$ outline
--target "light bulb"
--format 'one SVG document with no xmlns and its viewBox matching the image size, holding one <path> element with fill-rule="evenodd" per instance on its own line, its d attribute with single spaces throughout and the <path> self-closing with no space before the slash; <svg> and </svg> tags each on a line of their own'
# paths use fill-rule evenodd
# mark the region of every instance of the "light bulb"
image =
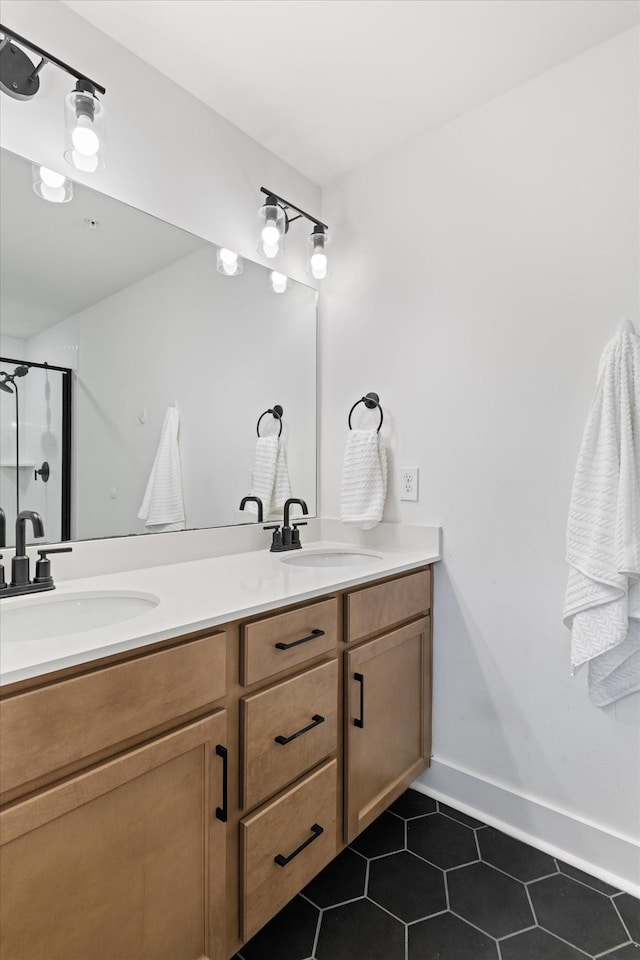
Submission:
<svg viewBox="0 0 640 960">
<path fill-rule="evenodd" d="M 40 188 L 40 194 L 42 198 L 50 202 L 62 203 L 67 199 L 67 195 L 63 186 L 54 187 L 50 186 L 43 181 Z"/>
<path fill-rule="evenodd" d="M 45 186 L 55 189 L 62 187 L 66 178 L 62 175 L 43 166 L 39 167 L 39 173 L 40 179 Z"/>
<path fill-rule="evenodd" d="M 326 277 L 327 269 L 327 257 L 325 253 L 321 251 L 313 253 L 310 259 L 310 265 L 312 276 L 316 279 L 323 279 Z"/>
<path fill-rule="evenodd" d="M 71 137 L 73 146 L 78 153 L 86 157 L 91 157 L 98 153 L 100 144 L 99 139 L 88 118 L 82 116 L 78 118 L 77 124 L 72 133 Z"/>
<path fill-rule="evenodd" d="M 274 258 L 278 256 L 279 250 L 279 244 L 270 245 L 264 242 L 262 247 L 265 258 Z"/>
<path fill-rule="evenodd" d="M 228 276 L 234 276 L 242 272 L 242 261 L 237 253 L 226 248 L 220 248 L 217 252 L 217 267 L 218 271 Z"/>
<path fill-rule="evenodd" d="M 286 291 L 288 279 L 287 276 L 276 271 L 271 271 L 271 280 L 273 292 L 278 293 L 282 293 Z"/>
<path fill-rule="evenodd" d="M 262 238 L 264 246 L 275 247 L 277 248 L 280 237 L 280 233 L 274 220 L 268 220 L 262 230 Z"/>
<path fill-rule="evenodd" d="M 84 155 L 73 149 L 71 156 L 72 165 L 76 167 L 79 170 L 90 173 L 95 172 L 98 166 L 98 155 L 88 156 Z"/>
</svg>

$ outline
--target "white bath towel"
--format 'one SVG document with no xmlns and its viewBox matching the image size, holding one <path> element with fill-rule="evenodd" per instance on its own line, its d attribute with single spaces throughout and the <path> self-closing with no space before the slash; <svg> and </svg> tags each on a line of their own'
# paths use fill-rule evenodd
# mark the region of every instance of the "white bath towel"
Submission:
<svg viewBox="0 0 640 960">
<path fill-rule="evenodd" d="M 567 560 L 571 566 L 565 600 L 564 621 L 571 630 L 571 658 L 573 670 L 588 662 L 589 695 L 596 705 L 603 706 L 640 690 L 640 340 L 629 323 L 608 343 L 601 358 L 595 395 L 587 421 L 573 486 L 567 529 Z"/>
<path fill-rule="evenodd" d="M 259 497 L 263 504 L 265 518 L 273 511 L 282 509 L 286 500 L 291 497 L 291 489 L 284 446 L 279 436 L 257 437 L 252 476 L 251 495 Z M 245 509 L 257 514 L 257 504 L 249 502 Z"/>
<path fill-rule="evenodd" d="M 178 442 L 179 424 L 179 413 L 174 405 L 167 409 L 162 427 L 161 438 L 138 515 L 139 519 L 143 520 L 149 532 L 163 532 L 181 530 L 185 529 L 181 466 Z"/>
<path fill-rule="evenodd" d="M 341 522 L 359 526 L 362 529 L 371 529 L 381 521 L 385 503 L 387 483 L 387 461 L 386 452 L 380 435 L 374 430 L 360 430 L 354 429 L 349 431 L 346 442 L 343 468 L 341 502 Z"/>
</svg>

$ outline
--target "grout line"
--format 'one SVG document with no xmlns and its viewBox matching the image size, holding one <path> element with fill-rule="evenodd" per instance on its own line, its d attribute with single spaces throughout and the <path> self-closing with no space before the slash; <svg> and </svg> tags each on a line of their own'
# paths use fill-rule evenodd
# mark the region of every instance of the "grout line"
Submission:
<svg viewBox="0 0 640 960">
<path fill-rule="evenodd" d="M 370 903 L 384 912 L 400 923 L 405 927 L 407 926 L 407 923 L 395 914 L 378 902 L 369 897 L 365 897 Z"/>
<path fill-rule="evenodd" d="M 443 871 L 444 886 L 445 890 L 446 903 L 447 911 L 450 911 L 450 901 L 448 883 L 447 872 Z"/>
<path fill-rule="evenodd" d="M 476 864 L 482 861 L 475 860 L 466 862 L 462 864 L 456 865 L 452 867 L 446 868 L 439 867 L 444 873 L 453 872 Z"/>
<path fill-rule="evenodd" d="M 370 861 L 367 860 L 366 864 L 364 882 L 364 897 L 366 898 L 368 895 L 368 891 L 370 871 Z"/>
<path fill-rule="evenodd" d="M 407 927 L 415 925 L 423 922 L 427 920 L 431 920 L 435 918 L 449 913 L 448 908 L 420 918 L 415 920 L 406 922 Z"/>
<path fill-rule="evenodd" d="M 610 956 L 614 950 L 616 951 L 628 945 L 632 945 L 636 942 L 632 941 L 625 941 L 627 942 L 618 945 L 612 948 L 609 948 L 605 953 L 601 953 L 594 956 L 594 960 L 606 960 L 606 957 Z"/>
<path fill-rule="evenodd" d="M 321 925 L 324 914 L 324 910 L 320 908 L 315 932 L 311 955 L 312 958 L 315 958 L 316 954 L 317 947 L 319 939 Z"/>
<path fill-rule="evenodd" d="M 587 952 L 575 944 L 567 940 L 538 923 L 538 927 L 546 933 L 553 937 L 582 954 L 590 960 L 593 960 L 593 955 Z"/>
<path fill-rule="evenodd" d="M 368 862 L 368 858 L 363 854 L 353 847 L 349 846 L 347 849 L 356 854 L 363 859 Z"/>
<path fill-rule="evenodd" d="M 612 899 L 624 893 L 624 891 L 617 891 L 612 894 L 603 893 L 603 892 L 590 884 L 571 875 L 563 872 L 558 862 L 558 858 L 554 858 L 559 874 L 568 879 L 580 884 L 588 889 L 600 894 L 601 895 Z M 610 883 L 608 886 L 612 886 Z"/>
<path fill-rule="evenodd" d="M 557 870 L 556 872 L 544 875 L 544 876 L 532 878 L 531 880 L 525 881 L 520 881 L 526 886 L 530 884 L 536 883 L 543 880 L 550 879 L 559 875 Z"/>
<path fill-rule="evenodd" d="M 534 924 L 538 925 L 538 920 L 532 900 L 529 889 L 527 884 L 523 884 L 524 888 L 532 915 L 534 922 Z"/>
<path fill-rule="evenodd" d="M 452 910 L 450 910 L 451 915 L 462 921 L 487 937 L 497 943 L 497 937 L 489 933 L 485 930 L 476 925 L 466 918 Z"/>
<path fill-rule="evenodd" d="M 629 929 L 621 914 L 617 904 L 614 901 L 611 897 L 611 902 L 616 913 L 620 920 L 624 930 L 628 935 L 630 940 L 633 940 Z"/>
<path fill-rule="evenodd" d="M 539 928 L 536 922 L 530 926 L 521 929 L 521 930 L 511 933 L 499 938 L 499 942 L 503 942 L 513 938 L 523 933 L 528 932 Z"/>
</svg>

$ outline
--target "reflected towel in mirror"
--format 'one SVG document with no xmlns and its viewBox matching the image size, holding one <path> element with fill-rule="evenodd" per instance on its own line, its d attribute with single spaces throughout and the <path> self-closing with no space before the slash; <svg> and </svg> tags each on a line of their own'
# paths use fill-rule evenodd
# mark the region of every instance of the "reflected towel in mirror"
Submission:
<svg viewBox="0 0 640 960">
<path fill-rule="evenodd" d="M 179 427 L 179 413 L 174 405 L 167 409 L 162 428 L 160 441 L 138 516 L 144 522 L 148 532 L 166 532 L 186 529 L 183 500 L 182 476 L 178 441 Z"/>
<path fill-rule="evenodd" d="M 284 446 L 279 436 L 257 437 L 252 475 L 251 496 L 259 497 L 264 507 L 265 519 L 271 512 L 283 510 L 285 501 L 291 497 L 291 489 Z M 250 502 L 244 508 L 257 515 L 257 504 Z"/>
</svg>

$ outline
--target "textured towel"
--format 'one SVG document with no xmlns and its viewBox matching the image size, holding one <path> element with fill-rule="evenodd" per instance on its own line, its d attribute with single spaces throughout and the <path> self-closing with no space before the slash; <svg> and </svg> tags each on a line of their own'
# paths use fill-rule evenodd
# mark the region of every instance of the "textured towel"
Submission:
<svg viewBox="0 0 640 960">
<path fill-rule="evenodd" d="M 344 457 L 341 500 L 341 522 L 357 525 L 362 529 L 370 529 L 377 525 L 382 519 L 386 494 L 387 480 L 387 463 L 386 452 L 381 438 L 375 430 L 353 430 L 348 433 Z"/>
<path fill-rule="evenodd" d="M 571 566 L 565 601 L 564 622 L 572 630 L 571 657 L 573 669 L 589 662 L 589 693 L 595 705 L 604 706 L 640 689 L 640 339 L 628 323 L 606 347 L 600 362 L 596 391 L 587 422 L 574 480 L 567 529 L 567 559 Z"/>
<path fill-rule="evenodd" d="M 257 438 L 252 475 L 251 496 L 258 496 L 263 504 L 265 518 L 271 512 L 282 509 L 286 500 L 291 497 L 291 490 L 284 447 L 279 437 L 275 436 Z M 257 505 L 250 501 L 245 509 L 257 514 Z"/>
<path fill-rule="evenodd" d="M 179 415 L 177 407 L 168 407 L 163 423 L 160 442 L 150 475 L 138 517 L 144 521 L 149 532 L 165 532 L 185 529 L 181 467 L 178 443 Z"/>
</svg>

